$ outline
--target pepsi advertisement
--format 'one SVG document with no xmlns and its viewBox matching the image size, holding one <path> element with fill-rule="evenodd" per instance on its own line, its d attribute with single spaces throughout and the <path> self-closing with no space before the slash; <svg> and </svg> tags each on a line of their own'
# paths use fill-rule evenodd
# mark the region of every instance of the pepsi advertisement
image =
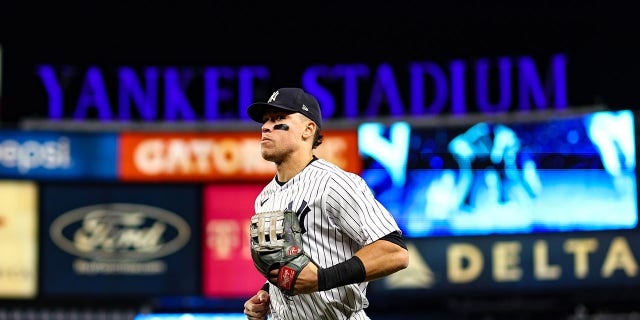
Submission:
<svg viewBox="0 0 640 320">
<path fill-rule="evenodd" d="M 116 133 L 66 133 L 39 131 L 25 131 L 3 130 L 0 134 L 0 177 L 18 179 L 86 179 L 115 180 L 117 176 L 116 172 L 118 137 Z"/>
</svg>

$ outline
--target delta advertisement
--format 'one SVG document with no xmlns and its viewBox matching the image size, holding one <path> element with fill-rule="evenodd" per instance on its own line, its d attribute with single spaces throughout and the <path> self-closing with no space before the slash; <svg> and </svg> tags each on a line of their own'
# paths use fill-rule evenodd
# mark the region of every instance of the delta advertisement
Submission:
<svg viewBox="0 0 640 320">
<path fill-rule="evenodd" d="M 45 230 L 42 243 L 42 294 L 46 296 L 60 296 L 87 295 L 109 297 L 144 297 L 170 295 L 199 295 L 201 269 L 199 259 L 201 200 L 200 187 L 196 185 L 143 184 L 69 183 L 42 183 L 41 188 L 42 210 L 41 215 Z"/>
<path fill-rule="evenodd" d="M 370 287 L 372 294 L 402 292 L 408 290 L 426 295 L 446 292 L 460 294 L 485 293 L 489 290 L 493 293 L 526 292 L 533 292 L 550 289 L 577 290 L 593 288 L 608 289 L 630 288 L 640 284 L 639 266 L 640 248 L 635 244 L 640 243 L 640 236 L 635 230 L 574 233 L 503 235 L 497 236 L 415 238 L 407 242 L 410 255 L 410 264 L 408 268 L 379 281 L 372 282 Z"/>
</svg>

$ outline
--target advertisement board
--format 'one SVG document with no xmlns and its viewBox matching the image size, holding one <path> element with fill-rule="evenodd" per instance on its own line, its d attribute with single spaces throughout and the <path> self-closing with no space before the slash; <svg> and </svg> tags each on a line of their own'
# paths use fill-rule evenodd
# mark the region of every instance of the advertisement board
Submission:
<svg viewBox="0 0 640 320">
<path fill-rule="evenodd" d="M 476 294 L 480 293 L 505 294 L 516 292 L 537 293 L 546 290 L 566 290 L 615 289 L 632 288 L 640 284 L 639 266 L 640 248 L 635 244 L 640 243 L 640 234 L 634 230 L 612 231 L 491 236 L 414 238 L 408 241 L 411 262 L 408 268 L 381 281 L 372 282 L 370 288 L 372 295 L 399 290 L 414 290 L 416 294 L 424 295 L 448 293 L 453 294 Z"/>
<path fill-rule="evenodd" d="M 43 183 L 41 187 L 43 240 L 42 245 L 42 295 L 47 296 L 83 295 L 107 297 L 150 297 L 162 295 L 199 295 L 200 261 L 199 257 L 201 196 L 197 185 L 141 184 L 71 183 Z"/>
<path fill-rule="evenodd" d="M 59 179 L 63 180 L 86 179 L 116 180 L 117 138 L 116 133 L 96 133 L 2 130 L 0 134 L 0 177 L 20 179 Z"/>
<path fill-rule="evenodd" d="M 263 159 L 260 152 L 260 127 L 256 125 L 256 132 L 166 133 L 123 132 L 120 136 L 119 178 L 124 181 L 267 181 L 275 175 L 275 165 Z M 355 130 L 341 131 L 340 130 L 323 132 L 325 139 L 322 145 L 318 147 L 317 154 L 349 171 L 359 173 L 361 166 L 357 146 L 357 134 Z"/>
<path fill-rule="evenodd" d="M 265 282 L 265 278 L 255 269 L 251 258 L 249 229 L 250 219 L 254 212 L 254 205 L 255 199 L 264 186 L 260 184 L 232 184 L 227 185 L 209 185 L 204 188 L 204 216 L 205 234 L 203 250 L 203 294 L 208 297 L 227 298 L 249 297 L 256 293 Z"/>
<path fill-rule="evenodd" d="M 0 180 L 0 298 L 33 298 L 37 295 L 38 271 L 38 189 L 36 183 L 32 181 L 20 181 Z"/>
</svg>

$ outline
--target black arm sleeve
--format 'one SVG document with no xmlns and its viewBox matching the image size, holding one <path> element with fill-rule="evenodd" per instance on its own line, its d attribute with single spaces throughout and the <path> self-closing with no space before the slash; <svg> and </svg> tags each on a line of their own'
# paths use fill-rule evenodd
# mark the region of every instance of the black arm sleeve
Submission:
<svg viewBox="0 0 640 320">
<path fill-rule="evenodd" d="M 391 233 L 384 236 L 379 239 L 381 240 L 385 240 L 393 243 L 405 249 L 407 249 L 406 245 L 402 236 L 399 231 L 395 231 Z"/>
</svg>

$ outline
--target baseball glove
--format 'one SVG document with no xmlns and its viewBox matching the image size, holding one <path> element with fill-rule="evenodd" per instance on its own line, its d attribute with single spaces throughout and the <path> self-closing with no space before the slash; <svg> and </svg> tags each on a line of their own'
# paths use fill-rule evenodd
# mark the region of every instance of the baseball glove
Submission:
<svg viewBox="0 0 640 320">
<path fill-rule="evenodd" d="M 270 270 L 278 269 L 279 271 L 276 283 L 271 282 L 278 287 L 285 293 L 292 296 L 295 287 L 295 283 L 301 271 L 311 260 L 303 251 L 299 221 L 295 213 L 290 210 L 284 210 L 282 211 L 274 211 L 254 214 L 251 219 L 250 229 L 251 245 L 251 253 L 254 264 L 258 271 L 268 279 Z"/>
</svg>

